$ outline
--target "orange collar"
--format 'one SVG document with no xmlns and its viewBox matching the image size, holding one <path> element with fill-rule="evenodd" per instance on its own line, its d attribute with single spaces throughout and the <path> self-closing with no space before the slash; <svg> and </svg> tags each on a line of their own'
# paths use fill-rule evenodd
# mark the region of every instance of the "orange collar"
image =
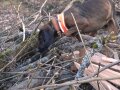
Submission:
<svg viewBox="0 0 120 90">
<path fill-rule="evenodd" d="M 68 29 L 65 24 L 64 15 L 64 13 L 59 14 L 57 16 L 57 21 L 56 18 L 52 18 L 52 22 L 54 27 L 59 34 L 61 30 L 65 35 L 67 33 Z"/>
<path fill-rule="evenodd" d="M 59 14 L 57 15 L 58 21 L 59 26 L 61 30 L 63 33 L 67 33 L 68 29 L 65 24 L 64 13 Z"/>
</svg>

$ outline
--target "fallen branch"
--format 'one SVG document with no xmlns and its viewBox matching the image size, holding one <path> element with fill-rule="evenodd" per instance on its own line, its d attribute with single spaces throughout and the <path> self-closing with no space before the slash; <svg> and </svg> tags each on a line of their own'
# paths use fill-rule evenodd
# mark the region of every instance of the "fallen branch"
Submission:
<svg viewBox="0 0 120 90">
<path fill-rule="evenodd" d="M 97 80 L 102 81 L 111 80 L 120 79 L 120 76 L 116 76 L 118 77 L 106 78 L 100 78 L 100 77 L 85 79 L 87 80 L 79 80 L 77 81 L 75 80 L 68 82 L 60 84 L 56 84 L 48 85 L 44 85 L 33 88 L 29 88 L 32 90 L 34 90 L 44 88 L 51 88 L 52 86 L 52 88 L 64 86 L 67 86 L 75 84 L 79 84 L 91 82 L 95 81 L 99 81 Z M 25 90 L 27 89 L 22 89 Z"/>
</svg>

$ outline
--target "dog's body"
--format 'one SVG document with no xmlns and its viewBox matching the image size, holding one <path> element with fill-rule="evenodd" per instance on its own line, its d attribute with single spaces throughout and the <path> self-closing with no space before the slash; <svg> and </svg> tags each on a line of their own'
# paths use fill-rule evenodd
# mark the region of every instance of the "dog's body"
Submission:
<svg viewBox="0 0 120 90">
<path fill-rule="evenodd" d="M 64 13 L 64 18 L 65 24 L 68 30 L 67 33 L 64 33 L 65 35 L 70 36 L 74 36 L 75 33 L 77 33 L 76 25 L 75 24 L 72 16 L 71 13 L 73 14 L 76 20 L 78 26 L 81 31 L 80 32 L 84 34 L 85 33 L 90 33 L 92 32 L 93 34 L 97 32 L 97 30 L 102 28 L 107 25 L 108 32 L 109 31 L 115 31 L 113 32 L 118 33 L 116 25 L 114 18 L 114 12 L 115 12 L 113 3 L 109 0 L 85 0 L 81 5 L 80 1 L 75 1 L 71 7 L 66 11 Z M 53 25 L 51 25 L 55 23 L 51 21 L 42 27 L 40 32 L 39 33 L 39 48 L 40 52 L 42 52 L 46 50 L 54 41 L 54 40 L 57 35 L 57 32 L 60 30 L 54 30 L 59 28 L 57 26 L 57 28 Z"/>
</svg>

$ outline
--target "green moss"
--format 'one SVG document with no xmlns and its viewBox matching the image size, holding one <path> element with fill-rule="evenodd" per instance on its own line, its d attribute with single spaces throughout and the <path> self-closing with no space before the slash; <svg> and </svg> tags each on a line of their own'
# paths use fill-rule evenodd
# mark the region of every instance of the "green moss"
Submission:
<svg viewBox="0 0 120 90">
<path fill-rule="evenodd" d="M 16 56 L 17 55 L 16 59 L 18 59 L 22 56 L 29 52 L 35 48 L 37 48 L 38 43 L 38 39 L 37 38 L 38 34 L 37 32 L 34 36 L 34 34 L 29 38 L 25 40 L 25 41 L 21 43 L 19 47 L 17 47 L 13 55 L 14 56 Z M 18 53 L 19 53 L 20 54 L 18 54 Z"/>
<path fill-rule="evenodd" d="M 4 58 L 4 57 L 3 53 L 0 53 L 0 59 L 3 58 Z"/>
<path fill-rule="evenodd" d="M 92 42 L 92 48 L 97 49 L 98 47 L 98 46 L 95 41 L 93 44 Z"/>
<path fill-rule="evenodd" d="M 10 49 L 6 49 L 6 50 L 0 53 L 0 68 L 1 68 L 7 64 L 8 62 L 6 60 L 6 56 L 8 56 L 12 54 L 12 50 Z"/>
<path fill-rule="evenodd" d="M 11 54 L 12 52 L 12 50 L 10 49 L 6 49 L 6 50 L 0 53 L 0 59 L 4 59 L 5 56 L 7 55 L 7 56 Z"/>
</svg>

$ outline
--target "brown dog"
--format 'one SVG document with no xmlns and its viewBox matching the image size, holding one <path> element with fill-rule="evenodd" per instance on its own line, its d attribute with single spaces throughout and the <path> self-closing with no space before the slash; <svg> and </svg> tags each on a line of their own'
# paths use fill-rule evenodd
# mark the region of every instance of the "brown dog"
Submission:
<svg viewBox="0 0 120 90">
<path fill-rule="evenodd" d="M 63 13 L 59 14 L 58 14 L 54 16 L 53 17 L 50 22 L 49 22 L 40 29 L 39 36 L 39 48 L 40 52 L 46 51 L 48 47 L 53 43 L 55 39 L 58 35 L 59 34 L 63 33 L 65 35 L 70 36 L 74 36 L 77 32 L 76 26 L 75 24 L 72 16 L 71 14 L 72 12 L 75 18 L 79 29 L 81 33 L 96 33 L 97 31 L 105 26 L 107 26 L 107 28 L 106 28 L 109 32 L 114 31 L 114 33 L 118 33 L 118 32 L 114 18 L 114 14 L 115 10 L 113 3 L 112 4 L 111 0 L 86 0 L 82 3 L 82 5 L 80 1 L 75 1 L 69 9 Z"/>
</svg>

